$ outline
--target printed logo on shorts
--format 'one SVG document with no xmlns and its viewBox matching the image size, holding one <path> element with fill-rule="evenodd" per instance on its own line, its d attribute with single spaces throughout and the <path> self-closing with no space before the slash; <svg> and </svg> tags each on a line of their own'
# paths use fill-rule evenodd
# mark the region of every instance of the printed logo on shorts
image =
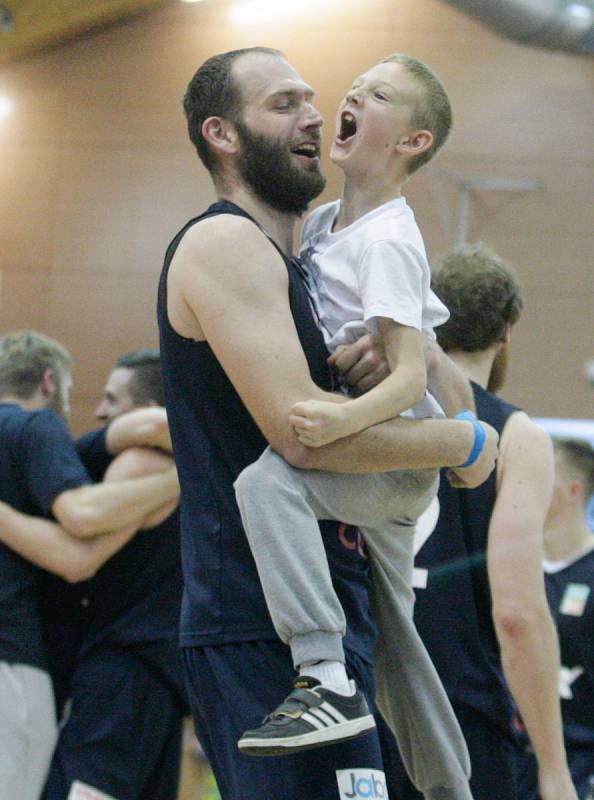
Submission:
<svg viewBox="0 0 594 800">
<path fill-rule="evenodd" d="M 336 773 L 340 800 L 388 800 L 388 795 L 384 772 L 374 769 L 359 768 L 353 769 L 336 770 Z"/>
<path fill-rule="evenodd" d="M 70 791 L 66 800 L 116 800 L 116 798 L 80 781 L 74 781 L 71 786 Z"/>
<path fill-rule="evenodd" d="M 591 590 L 587 584 L 569 583 L 566 588 L 560 606 L 560 613 L 567 615 L 579 617 L 583 615 Z"/>
</svg>

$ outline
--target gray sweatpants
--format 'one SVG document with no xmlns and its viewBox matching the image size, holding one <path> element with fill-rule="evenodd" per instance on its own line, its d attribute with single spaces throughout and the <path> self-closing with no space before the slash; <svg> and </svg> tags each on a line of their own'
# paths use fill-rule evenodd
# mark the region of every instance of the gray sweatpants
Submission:
<svg viewBox="0 0 594 800">
<path fill-rule="evenodd" d="M 362 528 L 372 568 L 372 603 L 379 636 L 374 662 L 377 687 L 377 705 L 395 735 L 410 778 L 428 800 L 473 800 L 468 784 L 470 764 L 465 741 L 440 680 L 413 623 L 414 593 L 412 589 L 413 545 L 415 521 L 437 492 L 438 476 L 435 470 L 404 471 L 366 475 L 342 474 L 293 468 L 269 447 L 257 461 L 242 471 L 235 484 L 237 501 L 275 629 L 282 641 L 290 646 L 295 665 L 319 659 L 344 661 L 342 642 L 346 629 L 345 615 L 334 590 L 317 520 L 336 520 Z"/>
<path fill-rule="evenodd" d="M 30 665 L 0 661 L 0 799 L 5 800 L 38 800 L 44 785 L 58 734 L 52 684 L 48 673 Z"/>
</svg>

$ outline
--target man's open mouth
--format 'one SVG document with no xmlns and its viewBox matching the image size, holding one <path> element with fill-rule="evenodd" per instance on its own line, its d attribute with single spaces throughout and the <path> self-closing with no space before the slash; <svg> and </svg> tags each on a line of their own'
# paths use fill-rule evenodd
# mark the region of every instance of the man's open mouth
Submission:
<svg viewBox="0 0 594 800">
<path fill-rule="evenodd" d="M 341 114 L 340 121 L 340 129 L 336 138 L 341 142 L 345 142 L 352 138 L 356 134 L 357 128 L 357 123 L 355 117 L 349 111 L 345 111 Z"/>
<path fill-rule="evenodd" d="M 319 157 L 320 153 L 320 149 L 318 144 L 311 142 L 302 143 L 291 148 L 291 152 L 298 155 L 313 159 Z"/>
</svg>

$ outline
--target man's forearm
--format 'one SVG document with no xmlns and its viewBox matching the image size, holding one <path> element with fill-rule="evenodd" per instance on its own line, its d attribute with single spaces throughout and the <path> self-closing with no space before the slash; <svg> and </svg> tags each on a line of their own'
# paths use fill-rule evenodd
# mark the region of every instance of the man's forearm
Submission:
<svg viewBox="0 0 594 800">
<path fill-rule="evenodd" d="M 53 508 L 53 513 L 66 530 L 76 536 L 85 537 L 118 530 L 133 525 L 139 525 L 148 515 L 176 498 L 179 494 L 179 485 L 175 468 L 169 468 L 163 472 L 129 480 L 85 486 L 65 492 L 57 498 Z"/>
<path fill-rule="evenodd" d="M 539 607 L 532 609 L 524 609 L 518 616 L 518 620 L 510 621 L 508 625 L 503 621 L 496 625 L 501 650 L 504 673 L 531 740 L 540 768 L 555 770 L 565 767 L 566 761 L 563 741 L 558 686 L 559 664 L 559 652 L 557 636 L 548 607 Z"/>
<path fill-rule="evenodd" d="M 359 433 L 320 448 L 305 448 L 296 440 L 289 453 L 282 454 L 294 465 L 302 468 L 319 469 L 342 473 L 371 473 L 405 469 L 421 469 L 462 464 L 466 459 L 473 445 L 474 433 L 472 426 L 467 422 L 451 420 L 422 420 L 394 419 L 367 429 Z"/>
<path fill-rule="evenodd" d="M 61 577 L 70 582 L 76 582 L 90 578 L 107 560 L 129 541 L 137 529 L 133 527 L 111 534 L 83 541 L 74 538 L 56 523 L 48 520 L 23 514 L 0 502 L 0 540 L 24 558 L 40 567 Z"/>
<path fill-rule="evenodd" d="M 156 447 L 171 453 L 172 447 L 165 408 L 157 407 L 147 407 L 128 412 L 121 415 L 110 423 L 107 429 L 106 440 L 107 447 L 110 453 L 115 454 L 122 452 L 126 448 L 137 446 Z"/>
<path fill-rule="evenodd" d="M 427 339 L 425 346 L 425 354 L 427 366 L 427 378 L 428 388 L 438 401 L 448 417 L 453 417 L 464 409 L 475 411 L 475 403 L 473 393 L 469 382 L 460 368 L 444 353 L 436 342 Z"/>
</svg>

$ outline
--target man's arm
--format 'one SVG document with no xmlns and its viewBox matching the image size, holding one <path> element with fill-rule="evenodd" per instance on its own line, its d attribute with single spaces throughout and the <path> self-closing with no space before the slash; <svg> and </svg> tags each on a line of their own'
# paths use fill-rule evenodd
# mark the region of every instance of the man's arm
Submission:
<svg viewBox="0 0 594 800">
<path fill-rule="evenodd" d="M 542 567 L 543 551 L 543 523 L 550 502 L 553 479 L 553 459 L 551 442 L 548 435 L 535 426 L 524 413 L 518 412 L 511 417 L 504 429 L 498 473 L 497 497 L 489 528 L 488 551 L 488 571 L 493 603 L 493 617 L 501 650 L 504 672 L 527 729 L 538 760 L 540 789 L 543 800 L 575 800 L 576 796 L 568 773 L 564 748 L 558 690 L 559 652 L 557 636 L 546 599 Z"/>
<path fill-rule="evenodd" d="M 91 578 L 99 568 L 105 562 L 131 539 L 138 528 L 132 526 L 120 531 L 91 539 L 83 540 L 76 539 L 55 522 L 38 517 L 30 516 L 17 511 L 0 501 L 0 540 L 28 561 L 73 583 Z"/>
<path fill-rule="evenodd" d="M 173 452 L 166 411 L 161 407 L 147 407 L 134 410 L 120 415 L 108 425 L 106 433 L 106 445 L 110 454 L 118 454 L 131 447 L 151 447 L 158 448 L 166 452 Z"/>
<path fill-rule="evenodd" d="M 77 539 L 55 522 L 21 513 L 0 501 L 0 540 L 24 558 L 40 567 L 73 583 L 91 578 L 99 568 L 127 543 L 139 529 L 138 525 L 131 525 L 122 530 L 86 539 Z M 171 459 L 159 453 L 142 448 L 127 451 L 113 461 L 105 476 L 105 481 L 114 481 L 162 472 L 171 466 Z M 143 528 L 154 527 L 170 515 L 177 505 L 177 498 L 151 514 L 141 522 Z"/>
<path fill-rule="evenodd" d="M 279 255 L 261 232 L 246 219 L 226 215 L 213 218 L 191 228 L 182 241 L 170 267 L 169 286 L 170 319 L 175 306 L 196 324 L 194 328 L 186 327 L 182 333 L 207 340 L 244 403 L 272 447 L 290 462 L 298 466 L 341 472 L 369 472 L 462 464 L 473 446 L 474 432 L 469 422 L 393 420 L 316 450 L 300 445 L 289 423 L 289 411 L 295 403 L 310 399 L 343 402 L 340 397 L 320 389 L 312 381 L 290 312 L 287 271 Z M 493 465 L 495 445 L 488 447 L 486 477 Z M 236 247 L 239 240 L 241 244 L 241 257 Z"/>
<path fill-rule="evenodd" d="M 64 492 L 57 497 L 52 506 L 52 513 L 61 525 L 71 534 L 82 538 L 104 533 L 116 531 L 131 525 L 138 527 L 147 516 L 179 497 L 179 485 L 175 468 L 171 467 L 161 473 L 121 481 L 82 486 Z"/>
<path fill-rule="evenodd" d="M 452 417 L 466 409 L 476 413 L 475 402 L 470 383 L 462 371 L 444 352 L 436 341 L 426 336 L 424 340 L 424 351 L 427 370 L 427 378 L 428 388 L 435 397 L 448 417 Z"/>
</svg>

